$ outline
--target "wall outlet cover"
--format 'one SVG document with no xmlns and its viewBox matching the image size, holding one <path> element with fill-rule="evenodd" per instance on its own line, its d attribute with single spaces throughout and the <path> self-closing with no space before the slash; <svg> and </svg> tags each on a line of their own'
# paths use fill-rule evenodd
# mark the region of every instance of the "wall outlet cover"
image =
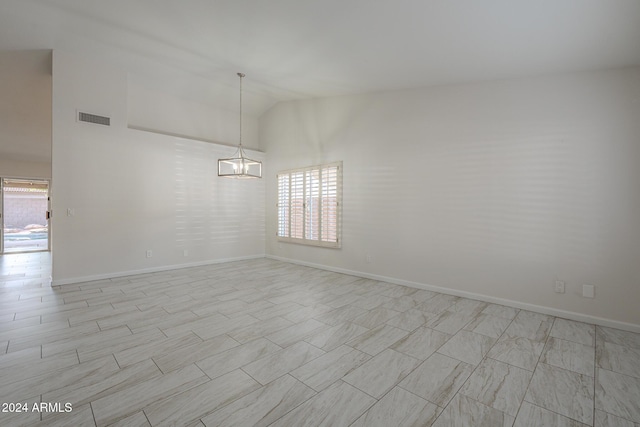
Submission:
<svg viewBox="0 0 640 427">
<path fill-rule="evenodd" d="M 595 296 L 595 287 L 594 285 L 584 284 L 583 287 L 583 297 L 590 298 L 594 298 Z"/>
</svg>

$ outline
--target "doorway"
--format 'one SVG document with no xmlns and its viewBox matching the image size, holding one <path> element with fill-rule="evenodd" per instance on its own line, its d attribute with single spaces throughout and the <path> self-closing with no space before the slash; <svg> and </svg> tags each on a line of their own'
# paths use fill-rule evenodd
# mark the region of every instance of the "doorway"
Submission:
<svg viewBox="0 0 640 427">
<path fill-rule="evenodd" d="M 0 240 L 0 253 L 6 254 L 10 253 L 44 251 L 50 251 L 49 202 L 49 182 L 45 180 L 39 180 L 0 178 L 0 211 L 1 215 Z"/>
</svg>

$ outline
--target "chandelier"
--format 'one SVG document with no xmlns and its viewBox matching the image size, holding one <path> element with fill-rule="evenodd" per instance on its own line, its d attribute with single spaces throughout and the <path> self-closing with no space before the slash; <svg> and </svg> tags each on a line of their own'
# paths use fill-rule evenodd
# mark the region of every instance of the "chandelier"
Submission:
<svg viewBox="0 0 640 427">
<path fill-rule="evenodd" d="M 233 178 L 261 178 L 262 172 L 262 163 L 259 161 L 250 159 L 246 157 L 242 146 L 242 80 L 246 75 L 242 73 L 237 73 L 240 79 L 240 119 L 239 121 L 240 135 L 238 148 L 232 157 L 218 160 L 218 176 Z"/>
</svg>

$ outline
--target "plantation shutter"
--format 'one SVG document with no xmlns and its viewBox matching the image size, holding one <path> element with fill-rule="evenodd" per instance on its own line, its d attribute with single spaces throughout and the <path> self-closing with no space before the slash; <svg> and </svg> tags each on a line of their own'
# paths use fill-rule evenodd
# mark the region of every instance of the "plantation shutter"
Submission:
<svg viewBox="0 0 640 427">
<path fill-rule="evenodd" d="M 331 247 L 339 247 L 340 222 L 341 172 L 341 162 L 326 165 L 316 166 L 280 172 L 277 176 L 277 186 L 278 190 L 277 203 L 277 235 L 280 240 L 313 245 Z"/>
</svg>

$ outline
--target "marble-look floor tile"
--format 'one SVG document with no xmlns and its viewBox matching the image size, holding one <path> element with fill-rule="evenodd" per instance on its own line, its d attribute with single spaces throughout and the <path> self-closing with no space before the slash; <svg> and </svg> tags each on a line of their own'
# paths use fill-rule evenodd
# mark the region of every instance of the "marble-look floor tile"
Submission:
<svg viewBox="0 0 640 427">
<path fill-rule="evenodd" d="M 326 353 L 325 352 L 305 342 L 299 342 L 288 347 L 266 356 L 241 368 L 246 372 L 263 385 L 264 385 L 318 357 Z"/>
<path fill-rule="evenodd" d="M 595 373 L 594 355 L 596 350 L 593 347 L 575 342 L 557 338 L 549 337 L 546 344 L 541 357 L 540 362 L 572 371 L 593 377 Z"/>
<path fill-rule="evenodd" d="M 434 353 L 405 378 L 400 384 L 401 387 L 441 407 L 445 407 L 472 373 L 474 366 L 440 354 Z"/>
<path fill-rule="evenodd" d="M 544 343 L 521 337 L 511 337 L 503 335 L 488 352 L 487 357 L 495 359 L 533 372 L 544 347 Z"/>
<path fill-rule="evenodd" d="M 527 390 L 532 374 L 530 371 L 519 368 L 491 359 L 485 359 L 477 368 L 468 380 L 460 390 L 460 393 L 495 409 L 515 417 Z"/>
<path fill-rule="evenodd" d="M 455 358 L 472 365 L 476 365 L 480 363 L 491 347 L 496 341 L 494 338 L 462 330 L 455 335 L 444 344 L 437 352 Z"/>
<path fill-rule="evenodd" d="M 382 397 L 386 392 L 390 390 L 410 373 L 421 361 L 411 357 L 390 349 L 387 349 L 345 376 L 343 380 L 372 396 L 378 399 Z"/>
<path fill-rule="evenodd" d="M 320 331 L 330 328 L 330 326 L 314 319 L 309 319 L 307 320 L 282 329 L 266 336 L 266 338 L 282 347 L 286 347 L 304 339 L 304 338 Z"/>
<path fill-rule="evenodd" d="M 425 327 L 421 327 L 402 339 L 395 343 L 391 348 L 415 358 L 422 360 L 426 359 L 441 347 L 445 342 L 451 338 L 450 335 Z"/>
<path fill-rule="evenodd" d="M 101 333 L 107 333 L 111 336 L 118 333 L 128 336 L 131 332 L 127 332 L 126 328 L 120 328 L 103 332 L 100 331 L 96 322 L 82 324 L 78 326 L 55 330 L 17 338 L 9 340 L 9 343 L 7 352 L 9 353 L 33 347 L 39 347 L 59 342 L 67 342 L 79 339 L 82 337 L 91 338 L 94 334 Z M 72 348 L 60 349 L 60 352 L 73 349 Z"/>
<path fill-rule="evenodd" d="M 97 426 L 99 427 L 108 425 L 137 412 L 160 400 L 173 396 L 209 381 L 208 377 L 194 365 L 190 365 L 185 368 L 139 383 L 125 389 L 98 399 L 91 403 Z"/>
<path fill-rule="evenodd" d="M 141 411 L 122 419 L 115 423 L 110 425 L 109 427 L 151 427 L 151 424 L 149 423 L 147 418 L 143 411 Z"/>
<path fill-rule="evenodd" d="M 595 325 L 559 318 L 556 318 L 549 336 L 575 342 L 588 346 L 594 346 L 595 342 Z"/>
<path fill-rule="evenodd" d="M 626 375 L 632 376 L 636 378 L 640 378 L 640 348 L 628 347 L 604 341 L 602 343 L 598 342 L 596 349 L 596 362 L 598 367 Z"/>
<path fill-rule="evenodd" d="M 333 295 L 329 295 L 321 300 L 319 302 L 334 308 L 341 308 L 346 306 L 355 307 L 354 303 L 355 303 L 363 299 L 363 297 L 355 294 L 356 293 L 347 293 L 349 294 Z M 368 309 L 362 309 L 366 311 Z"/>
<path fill-rule="evenodd" d="M 374 295 L 369 297 L 368 297 L 355 302 L 351 305 L 369 310 L 382 306 L 384 304 L 388 303 L 393 300 L 391 297 L 380 295 Z"/>
<path fill-rule="evenodd" d="M 640 390 L 640 379 L 603 369 L 597 369 L 596 376 L 595 399 L 595 404 L 596 408 L 619 417 L 638 423 L 640 423 Z"/>
<path fill-rule="evenodd" d="M 276 316 L 260 322 L 255 323 L 245 326 L 230 330 L 227 334 L 229 336 L 238 342 L 242 344 L 267 335 L 279 331 L 295 324 L 279 316 Z"/>
<path fill-rule="evenodd" d="M 180 393 L 169 396 L 162 400 L 158 400 L 154 403 L 144 408 L 144 412 L 152 425 L 184 425 L 195 421 L 213 412 L 217 409 L 260 388 L 259 384 L 248 375 L 240 370 L 236 370 L 215 379 L 189 389 Z"/>
<path fill-rule="evenodd" d="M 91 340 L 85 340 L 75 343 L 75 348 L 77 352 L 80 362 L 91 360 L 121 351 L 137 347 L 151 344 L 166 337 L 159 329 L 151 329 L 137 334 L 133 334 L 126 336 L 105 339 L 98 343 Z M 53 351 L 49 346 L 46 350 L 43 346 L 43 353 Z"/>
<path fill-rule="evenodd" d="M 595 418 L 594 427 L 640 427 L 640 423 L 635 423 L 605 412 L 600 410 L 595 410 Z"/>
<path fill-rule="evenodd" d="M 464 313 L 468 316 L 475 317 L 483 311 L 488 305 L 488 303 L 476 300 L 465 298 L 459 298 L 455 303 L 455 304 L 448 308 L 448 311 Z"/>
<path fill-rule="evenodd" d="M 354 338 L 363 334 L 370 330 L 351 322 L 344 322 L 323 330 L 318 331 L 307 337 L 305 341 L 325 351 L 330 351 L 338 347 Z"/>
<path fill-rule="evenodd" d="M 550 411 L 525 401 L 523 402 L 515 422 L 514 427 L 568 427 L 588 427 L 588 425 Z"/>
<path fill-rule="evenodd" d="M 640 427 L 640 334 L 556 318 L 549 315 L 265 259 L 254 259 L 53 287 L 38 274 L 10 268 L 13 275 L 0 277 L 0 394 L 1 400 L 71 401 L 75 411 L 68 414 L 0 414 L 0 426 L 101 425 L 151 426 L 144 411 L 152 407 L 158 424 L 204 427 L 203 419 L 213 424 L 350 425 L 420 425 L 458 423 L 465 425 L 502 424 L 517 414 L 516 426 L 591 426 L 574 413 L 593 413 L 595 427 Z M 242 369 L 295 345 L 315 346 L 318 357 L 300 362 L 275 359 L 255 375 L 280 376 L 263 386 Z M 418 365 L 390 391 L 384 380 L 397 368 L 378 361 L 392 352 L 406 358 L 416 358 Z M 360 382 L 374 397 L 346 382 L 359 369 L 365 379 Z M 522 397 L 524 379 L 532 377 L 519 410 L 514 411 Z M 496 340 L 486 355 L 481 339 Z M 362 370 L 375 359 L 380 366 Z M 6 258 L 0 255 L 0 276 Z M 235 375 L 240 382 L 226 381 Z"/>
<path fill-rule="evenodd" d="M 83 381 L 87 378 L 91 381 L 96 381 L 119 370 L 119 368 L 115 360 L 111 355 L 107 357 L 84 363 L 74 365 L 70 367 L 53 371 L 48 371 L 41 375 L 23 379 L 18 382 L 14 382 L 9 384 L 4 383 L 0 384 L 0 401 L 3 402 L 19 401 L 32 396 L 35 390 L 40 395 Z"/>
<path fill-rule="evenodd" d="M 228 332 L 239 327 L 257 324 L 260 320 L 248 315 L 241 316 L 228 319 L 227 318 L 221 319 L 215 321 L 211 320 L 203 322 L 199 322 L 196 327 L 187 328 L 204 340 L 210 339 Z M 163 331 L 169 336 L 175 335 L 175 328 Z M 212 316 L 205 319 L 211 319 L 217 316 Z"/>
<path fill-rule="evenodd" d="M 160 354 L 149 354 L 158 367 L 165 373 L 184 367 L 192 363 L 197 362 L 233 348 L 240 344 L 226 335 L 220 335 L 205 341 L 195 342 L 175 348 L 168 349 Z"/>
<path fill-rule="evenodd" d="M 156 365 L 150 360 L 145 360 L 138 363 L 119 370 L 98 375 L 93 372 L 82 378 L 70 384 L 42 394 L 43 401 L 48 402 L 67 402 L 72 403 L 74 407 L 89 403 L 100 398 L 127 388 L 134 385 L 162 375 Z"/>
<path fill-rule="evenodd" d="M 455 312 L 447 310 L 431 318 L 426 322 L 425 326 L 447 334 L 454 335 L 473 319 L 473 316 L 465 314 L 464 312 Z"/>
<path fill-rule="evenodd" d="M 428 320 L 437 315 L 429 313 L 416 309 L 410 309 L 388 320 L 386 324 L 411 332 L 420 327 L 424 326 Z"/>
<path fill-rule="evenodd" d="M 302 404 L 271 425 L 275 427 L 287 427 L 291 426 L 302 427 L 346 427 L 350 425 L 377 401 L 372 397 L 352 386 L 342 381 L 338 381 L 331 386 Z"/>
<path fill-rule="evenodd" d="M 593 425 L 594 397 L 594 378 L 562 369 L 542 363 L 538 363 L 524 400 L 533 404 L 589 425 Z"/>
<path fill-rule="evenodd" d="M 630 348 L 640 349 L 640 333 L 636 333 L 600 326 L 596 326 L 596 334 L 598 342 L 606 342 L 615 344 Z"/>
<path fill-rule="evenodd" d="M 200 360 L 196 362 L 197 366 L 205 372 L 212 379 L 251 363 L 261 358 L 281 350 L 279 346 L 263 338 L 261 338 L 214 355 Z M 170 361 L 163 361 L 160 365 L 161 368 Z M 180 361 L 180 359 L 172 356 L 170 360 L 175 360 Z"/>
<path fill-rule="evenodd" d="M 348 342 L 347 345 L 371 355 L 374 356 L 394 344 L 401 339 L 408 335 L 407 331 L 387 325 L 382 325 L 361 335 Z"/>
<path fill-rule="evenodd" d="M 431 426 L 441 411 L 437 406 L 399 387 L 395 387 L 352 424 L 351 427 L 403 427 L 420 426 L 427 427 Z"/>
<path fill-rule="evenodd" d="M 333 308 L 322 304 L 316 304 L 312 306 L 307 306 L 297 310 L 289 313 L 283 317 L 288 320 L 295 323 L 299 323 L 304 321 L 326 313 L 333 310 Z"/>
<path fill-rule="evenodd" d="M 303 307 L 303 306 L 294 302 L 286 302 L 281 304 L 277 304 L 271 307 L 252 313 L 252 316 L 260 320 L 266 320 L 272 317 L 279 316 L 284 316 L 288 314 L 298 310 Z"/>
<path fill-rule="evenodd" d="M 467 426 L 472 427 L 512 427 L 515 418 L 458 393 L 455 397 L 444 410 L 433 425 L 435 427 Z"/>
<path fill-rule="evenodd" d="M 394 298 L 387 302 L 382 305 L 383 307 L 400 312 L 404 312 L 411 309 L 415 309 L 421 302 L 409 296 L 403 296 Z"/>
<path fill-rule="evenodd" d="M 411 297 L 416 300 L 422 302 L 424 302 L 438 295 L 440 295 L 436 292 L 420 289 L 415 292 L 411 294 Z"/>
<path fill-rule="evenodd" d="M 46 374 L 64 368 L 79 364 L 79 362 L 76 351 L 69 351 L 67 352 L 58 354 L 42 359 L 38 358 L 34 359 L 30 357 L 25 359 L 22 363 L 15 363 L 0 369 L 0 377 L 3 385 L 10 384 L 19 381 Z M 19 353 L 25 353 L 23 351 Z"/>
<path fill-rule="evenodd" d="M 464 328 L 464 330 L 488 336 L 496 339 L 500 337 L 512 321 L 511 319 L 480 313 L 469 323 Z"/>
<path fill-rule="evenodd" d="M 87 404 L 80 406 L 73 406 L 71 412 L 63 413 L 42 413 L 42 419 L 39 423 L 31 424 L 34 427 L 58 427 L 81 426 L 95 426 L 93 415 L 93 413 L 89 404 Z M 0 416 L 0 423 L 2 419 Z M 47 402 L 44 399 L 43 402 Z"/>
<path fill-rule="evenodd" d="M 155 318 L 167 315 L 169 314 L 160 308 L 156 307 L 144 312 L 137 309 L 127 312 L 103 318 L 97 320 L 98 325 L 102 331 L 103 330 L 126 325 L 149 318 Z"/>
<path fill-rule="evenodd" d="M 359 351 L 345 345 L 343 345 L 311 361 L 292 371 L 291 375 L 317 391 L 321 391 L 344 376 L 348 374 L 372 358 L 367 354 Z"/>
<path fill-rule="evenodd" d="M 535 316 L 531 316 L 528 312 L 520 311 L 516 317 L 505 331 L 505 335 L 509 337 L 523 337 L 530 340 L 544 343 L 548 336 L 552 326 L 553 320 L 542 320 Z"/>
<path fill-rule="evenodd" d="M 156 328 L 163 331 L 167 329 L 193 321 L 198 318 L 195 314 L 190 311 L 185 311 L 172 314 L 167 314 L 157 317 L 149 317 L 133 322 L 128 323 L 127 325 L 134 334 L 151 329 Z M 178 336 L 182 334 L 177 334 L 174 336 Z"/>
<path fill-rule="evenodd" d="M 353 322 L 367 328 L 371 329 L 376 327 L 386 322 L 401 313 L 400 312 L 389 309 L 382 307 L 378 307 L 373 309 L 372 309 L 358 317 L 353 320 Z"/>
<path fill-rule="evenodd" d="M 348 321 L 352 321 L 356 318 L 368 312 L 367 310 L 349 305 L 345 305 L 345 306 L 335 309 L 319 316 L 316 316 L 315 319 L 321 322 L 334 326 L 342 323 Z"/>
<path fill-rule="evenodd" d="M 82 334 L 78 336 L 71 336 L 42 345 L 42 355 L 45 357 L 64 352 L 75 350 L 79 348 L 86 349 L 91 349 L 95 346 L 102 349 L 105 342 L 108 341 L 126 338 L 130 339 L 134 336 L 128 328 L 126 326 L 88 334 Z M 16 341 L 10 341 L 10 350 L 12 345 Z M 161 331 L 156 330 L 156 334 Z"/>
<path fill-rule="evenodd" d="M 313 390 L 289 375 L 285 375 L 266 385 L 206 416 L 202 420 L 206 427 L 221 426 L 249 426 L 260 427 L 267 426 L 316 394 Z"/>
<path fill-rule="evenodd" d="M 14 427 L 31 427 L 39 423 L 41 419 L 41 414 L 36 411 L 30 411 L 34 404 L 40 404 L 41 400 L 39 395 L 35 397 L 6 400 L 2 399 L 0 402 L 13 402 L 15 403 L 20 402 L 20 404 L 26 404 L 29 411 L 25 412 L 0 412 L 0 425 Z"/>
<path fill-rule="evenodd" d="M 41 358 L 41 347 L 32 347 L 23 350 L 4 354 L 0 355 L 0 370 L 17 365 L 23 364 L 29 362 L 35 362 Z"/>
<path fill-rule="evenodd" d="M 440 294 L 438 294 L 431 298 L 428 299 L 415 308 L 429 313 L 438 314 L 446 310 L 456 302 L 460 298 L 455 296 Z"/>
<path fill-rule="evenodd" d="M 415 288 L 413 288 L 397 285 L 399 286 L 392 287 L 382 292 L 382 295 L 387 296 L 393 298 L 403 297 L 411 295 L 415 295 L 419 290 Z"/>
</svg>

